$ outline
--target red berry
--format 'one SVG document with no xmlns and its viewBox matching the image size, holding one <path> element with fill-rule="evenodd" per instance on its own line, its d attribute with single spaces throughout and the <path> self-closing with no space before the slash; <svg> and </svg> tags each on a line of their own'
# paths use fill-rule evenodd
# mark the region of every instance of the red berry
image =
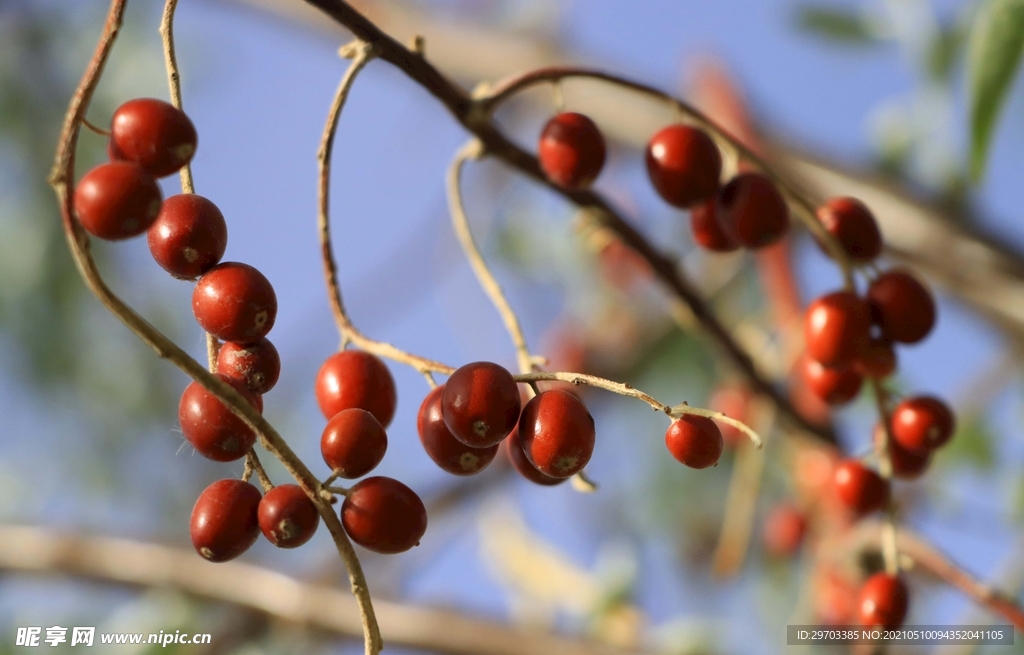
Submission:
<svg viewBox="0 0 1024 655">
<path fill-rule="evenodd" d="M 511 374 L 499 365 L 488 362 L 474 362 L 461 367 L 452 374 L 443 388 L 441 403 L 443 420 L 453 436 L 464 444 L 477 448 L 486 448 L 497 444 L 509 434 L 519 419 L 521 400 L 517 384 Z"/>
<path fill-rule="evenodd" d="M 800 368 L 802 379 L 808 389 L 824 402 L 830 405 L 839 405 L 847 403 L 856 398 L 862 386 L 863 378 L 861 374 L 851 368 L 830 368 L 809 357 L 803 357 Z"/>
<path fill-rule="evenodd" d="M 193 381 L 184 391 L 180 400 L 178 414 L 181 427 L 185 437 L 200 454 L 212 460 L 226 462 L 241 458 L 249 451 L 256 439 L 255 433 L 221 401 L 197 382 Z M 254 407 L 260 410 L 261 406 L 258 400 L 243 384 L 219 374 L 220 379 L 227 383 L 237 391 Z"/>
<path fill-rule="evenodd" d="M 178 278 L 191 279 L 203 274 L 218 263 L 224 254 L 227 243 L 227 227 L 222 214 L 215 204 L 201 196 L 193 194 L 178 194 L 165 200 L 155 221 L 148 229 L 148 244 L 153 257 L 162 268 Z"/>
<path fill-rule="evenodd" d="M 605 162 L 606 152 L 604 138 L 595 124 L 586 116 L 578 113 L 567 112 L 556 115 L 548 121 L 541 134 L 539 145 L 539 163 L 547 178 L 559 186 L 571 189 L 586 187 L 598 176 Z"/>
<path fill-rule="evenodd" d="M 771 180 L 764 176 L 756 173 L 740 173 L 721 189 L 717 199 L 717 217 L 725 233 L 738 243 L 748 248 L 755 249 L 771 244 L 781 238 L 789 228 L 789 213 L 785 201 Z"/>
<path fill-rule="evenodd" d="M 652 184 L 661 197 L 670 204 L 682 208 L 687 208 L 699 203 L 713 199 L 718 189 L 722 165 L 721 155 L 714 141 L 702 130 L 682 124 L 675 124 L 662 129 L 651 138 L 646 148 L 646 166 Z"/>
<path fill-rule="evenodd" d="M 916 343 L 922 340 L 930 333 L 936 321 L 936 306 L 931 293 L 914 277 L 905 271 L 895 270 L 884 273 L 871 283 L 867 292 L 867 300 L 870 305 L 872 320 L 879 326 L 884 337 L 890 340 L 905 343 Z"/>
<path fill-rule="evenodd" d="M 868 340 L 871 321 L 869 310 L 865 302 L 854 293 L 847 291 L 839 291 L 817 298 L 807 309 L 804 328 L 805 344 L 810 357 L 826 366 L 835 367 L 849 366 L 856 361 Z"/>
<path fill-rule="evenodd" d="M 392 554 L 406 551 L 417 545 L 426 531 L 427 523 L 426 509 L 417 494 L 404 484 L 391 478 L 381 476 L 368 478 L 359 482 L 351 488 L 341 508 L 341 519 L 346 531 L 355 543 L 378 553 Z"/>
<path fill-rule="evenodd" d="M 520 439 L 517 425 L 500 446 L 504 450 L 514 469 L 525 479 L 542 486 L 554 486 L 564 482 L 569 478 L 561 477 L 551 477 L 538 470 L 528 459 Z"/>
<path fill-rule="evenodd" d="M 673 421 L 666 432 L 665 440 L 668 450 L 676 460 L 691 468 L 701 469 L 716 465 L 724 448 L 722 436 L 717 424 L 711 419 L 702 416 L 684 415 L 678 419 Z"/>
<path fill-rule="evenodd" d="M 344 350 L 331 355 L 319 369 L 315 383 L 315 395 L 319 406 L 326 419 L 330 419 L 342 410 L 355 407 L 370 411 L 383 427 L 388 427 L 394 415 L 397 403 L 395 383 L 385 363 L 375 356 L 364 351 Z"/>
<path fill-rule="evenodd" d="M 192 305 L 195 317 L 204 330 L 224 341 L 244 343 L 253 343 L 266 335 L 274 325 L 277 311 L 277 300 L 273 287 L 263 274 L 253 267 L 243 263 L 225 262 L 214 267 L 200 278 L 193 292 Z"/>
<path fill-rule="evenodd" d="M 863 347 L 854 365 L 857 370 L 865 376 L 881 380 L 887 378 L 895 372 L 897 361 L 895 350 L 890 342 L 882 339 L 870 338 Z"/>
<path fill-rule="evenodd" d="M 894 477 L 907 480 L 917 479 L 928 469 L 931 459 L 931 451 L 921 452 L 915 452 L 906 449 L 893 439 L 888 448 Z M 881 442 L 883 435 L 881 426 L 877 425 L 874 432 L 876 444 Z"/>
<path fill-rule="evenodd" d="M 140 98 L 126 102 L 115 111 L 112 121 L 111 138 L 116 153 L 122 158 L 136 162 L 153 175 L 163 177 L 176 172 L 192 159 L 197 145 L 197 133 L 190 119 L 182 111 L 163 101 L 150 98 Z"/>
<path fill-rule="evenodd" d="M 280 375 L 281 363 L 277 349 L 268 339 L 262 338 L 250 344 L 240 344 L 231 341 L 223 343 L 218 353 L 216 364 L 217 372 L 227 377 L 243 383 L 255 394 L 266 394 L 276 385 Z"/>
<path fill-rule="evenodd" d="M 865 626 L 889 629 L 895 629 L 902 625 L 908 611 L 909 595 L 906 585 L 899 576 L 892 576 L 880 571 L 866 580 L 860 591 L 858 604 L 860 623 Z"/>
<path fill-rule="evenodd" d="M 82 227 L 93 236 L 109 240 L 120 240 L 130 238 L 145 232 L 157 217 L 161 207 L 162 193 L 156 180 L 136 164 L 128 162 L 112 162 L 94 167 L 80 181 L 74 191 L 74 208 Z"/>
<path fill-rule="evenodd" d="M 258 505 L 258 524 L 265 537 L 274 545 L 281 548 L 295 548 L 307 542 L 317 530 L 320 519 L 317 508 L 301 487 L 295 484 L 283 484 L 269 490 Z"/>
<path fill-rule="evenodd" d="M 258 511 L 261 501 L 260 491 L 253 485 L 239 479 L 222 479 L 211 484 L 200 494 L 192 511 L 190 525 L 190 536 L 196 551 L 204 558 L 213 562 L 222 562 L 235 558 L 251 547 L 259 535 Z"/>
<path fill-rule="evenodd" d="M 906 398 L 895 407 L 891 419 L 891 427 L 894 440 L 902 447 L 911 451 L 924 453 L 942 446 L 952 438 L 955 426 L 955 415 L 942 400 L 929 396 Z"/>
<path fill-rule="evenodd" d="M 421 443 L 429 457 L 443 470 L 456 475 L 472 475 L 485 469 L 495 457 L 500 444 L 485 448 L 474 448 L 466 445 L 456 439 L 448 429 L 443 420 L 441 408 L 442 385 L 432 390 L 426 397 L 420 407 L 417 419 L 417 427 Z"/>
<path fill-rule="evenodd" d="M 807 521 L 804 513 L 790 503 L 783 503 L 773 508 L 764 521 L 763 532 L 763 542 L 766 550 L 769 555 L 780 558 L 789 557 L 796 553 L 802 543 L 807 526 Z"/>
<path fill-rule="evenodd" d="M 856 460 L 845 460 L 836 467 L 833 480 L 838 497 L 842 503 L 856 515 L 863 515 L 883 508 L 888 501 L 890 491 L 888 482 L 872 470 L 867 468 L 860 462 Z"/>
<path fill-rule="evenodd" d="M 329 421 L 322 434 L 321 443 L 321 452 L 325 461 L 332 471 L 347 479 L 354 479 L 364 476 L 375 468 L 383 458 L 387 449 L 387 438 L 385 430 L 372 413 L 359 408 L 349 408 L 339 412 Z"/>
<path fill-rule="evenodd" d="M 595 426 L 592 416 L 578 397 L 564 390 L 552 389 L 541 393 L 529 401 L 523 409 L 518 426 L 518 435 L 523 450 L 533 466 L 546 475 L 558 478 L 570 477 L 584 468 L 591 458 L 595 442 Z"/>
<path fill-rule="evenodd" d="M 858 262 L 865 262 L 873 260 L 882 252 L 882 239 L 874 216 L 864 204 L 855 198 L 845 197 L 837 197 L 829 200 L 817 209 L 817 217 L 824 227 L 840 244 L 850 258 Z"/>
<path fill-rule="evenodd" d="M 694 242 L 709 250 L 719 252 L 728 252 L 736 250 L 741 246 L 725 232 L 717 218 L 716 211 L 717 204 L 714 199 L 694 206 L 691 210 L 691 228 Z"/>
</svg>

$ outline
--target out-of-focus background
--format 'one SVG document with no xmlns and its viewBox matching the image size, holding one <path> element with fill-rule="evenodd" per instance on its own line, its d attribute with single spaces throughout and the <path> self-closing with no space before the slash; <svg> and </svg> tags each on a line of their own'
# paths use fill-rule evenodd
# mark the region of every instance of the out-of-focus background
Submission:
<svg viewBox="0 0 1024 655">
<path fill-rule="evenodd" d="M 1024 337 L 1024 120 L 1024 84 L 1006 92 L 980 178 L 970 176 L 969 34 L 985 3 L 927 0 L 648 2 L 520 0 L 365 0 L 356 5 L 401 41 L 424 34 L 427 58 L 467 87 L 541 65 L 573 62 L 621 73 L 688 97 L 757 146 L 813 195 L 858 194 L 876 211 L 889 246 L 888 261 L 914 265 L 939 296 L 939 326 L 923 345 L 902 349 L 894 389 L 941 394 L 959 411 L 959 433 L 921 481 L 897 484 L 902 522 L 973 574 L 1019 596 L 1024 578 L 1024 454 L 1020 347 Z M 743 412 L 770 440 L 762 456 L 733 443 L 717 468 L 695 472 L 675 463 L 662 446 L 665 421 L 640 403 L 594 391 L 584 397 L 597 422 L 598 446 L 587 473 L 601 486 L 597 494 L 531 486 L 498 461 L 478 478 L 458 479 L 437 469 L 418 444 L 414 416 L 428 387 L 415 371 L 391 365 L 400 393 L 388 454 L 376 472 L 401 479 L 430 506 L 430 527 L 419 549 L 391 558 L 360 551 L 374 598 L 399 604 L 380 609 L 383 618 L 412 605 L 436 611 L 401 624 L 444 633 L 443 611 L 474 619 L 489 642 L 514 650 L 516 630 L 601 641 L 610 648 L 657 653 L 773 653 L 784 649 L 785 625 L 843 618 L 860 575 L 879 564 L 872 546 L 831 562 L 817 551 L 816 474 L 830 465 L 826 450 L 783 434 L 769 406 L 752 400 Z M 65 106 L 101 30 L 105 1 L 3 0 L 0 11 L 0 524 L 0 653 L 12 652 L 18 626 L 87 625 L 108 632 L 210 632 L 211 646 L 169 646 L 163 653 L 356 653 L 359 638 L 191 593 L 194 589 L 76 574 L 73 563 L 27 573 L 34 552 L 99 536 L 189 552 L 188 517 L 198 493 L 213 480 L 242 474 L 242 463 L 214 464 L 191 451 L 176 424 L 176 404 L 187 378 L 140 344 L 86 292 L 70 261 L 47 176 Z M 181 0 L 176 27 L 185 106 L 201 135 L 193 169 L 198 192 L 220 205 L 230 228 L 226 259 L 251 263 L 273 281 L 281 309 L 271 337 L 284 360 L 281 381 L 267 397 L 265 414 L 316 473 L 326 475 L 317 444 L 324 422 L 313 397 L 314 373 L 338 343 L 321 276 L 316 230 L 316 148 L 329 101 L 346 64 L 335 52 L 349 37 L 298 0 Z M 453 365 L 484 359 L 515 365 L 508 338 L 459 251 L 448 224 L 443 183 L 444 168 L 466 135 L 428 94 L 388 64 L 374 62 L 360 76 L 340 122 L 333 175 L 333 219 L 342 288 L 352 317 L 366 334 Z M 523 321 L 529 343 L 558 370 L 583 370 L 629 382 L 670 403 L 714 404 L 743 393 L 740 378 L 689 316 L 678 314 L 641 263 L 606 234 L 587 229 L 564 200 L 493 161 L 482 161 L 464 176 L 467 207 L 479 240 Z M 788 256 L 796 285 L 763 276 L 770 267 L 746 254 L 710 255 L 694 248 L 685 214 L 666 207 L 650 189 L 642 163 L 642 143 L 675 115 L 625 92 L 581 82 L 563 85 L 566 108 L 591 114 L 610 139 L 610 161 L 596 186 L 663 250 L 674 255 L 762 368 L 783 379 L 795 353 L 782 295 L 794 291 L 804 302 L 841 284 L 837 271 L 802 230 L 792 234 Z M 190 314 L 191 285 L 167 277 L 140 240 L 94 246 L 113 287 L 198 358 L 204 355 L 203 335 Z M 157 28 L 161 3 L 134 2 L 88 117 L 101 126 L 127 98 L 168 96 Z M 323 528 L 306 547 L 282 552 L 261 539 L 240 561 L 345 592 L 344 570 Z M 995 619 L 929 575 L 911 572 L 912 624 L 979 623 Z M 499 111 L 500 124 L 530 149 L 553 107 L 549 88 L 540 87 Z M 796 552 L 773 553 L 762 537 L 766 518 L 782 503 L 810 517 L 810 533 Z M 875 410 L 866 397 L 832 416 L 848 453 L 868 453 Z M 104 139 L 82 132 L 79 175 L 104 158 Z M 201 575 L 216 568 L 196 556 L 182 561 Z M 146 652 L 154 647 L 96 646 L 97 651 Z M 283 468 L 263 457 L 273 480 L 287 481 Z M 164 195 L 178 193 L 177 178 L 167 178 Z"/>
</svg>

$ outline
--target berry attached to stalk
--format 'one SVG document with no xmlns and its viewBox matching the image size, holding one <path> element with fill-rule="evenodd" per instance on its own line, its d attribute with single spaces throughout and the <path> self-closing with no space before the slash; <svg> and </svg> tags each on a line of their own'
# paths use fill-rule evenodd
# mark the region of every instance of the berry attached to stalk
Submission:
<svg viewBox="0 0 1024 655">
<path fill-rule="evenodd" d="M 709 250 L 717 252 L 731 252 L 737 250 L 741 245 L 724 231 L 716 216 L 717 206 L 715 199 L 694 206 L 691 210 L 691 229 L 694 242 Z"/>
<path fill-rule="evenodd" d="M 392 554 L 404 552 L 417 545 L 424 534 L 427 526 L 427 516 L 425 507 L 417 494 L 404 484 L 391 478 L 380 476 L 362 480 L 350 489 L 342 505 L 341 518 L 344 528 L 354 542 L 372 551 L 385 554 Z"/>
<path fill-rule="evenodd" d="M 809 357 L 804 357 L 801 362 L 800 369 L 803 382 L 812 393 L 824 402 L 830 405 L 840 405 L 848 403 L 857 397 L 862 386 L 863 378 L 861 374 L 851 368 L 830 368 Z"/>
<path fill-rule="evenodd" d="M 381 359 L 368 352 L 356 350 L 343 350 L 328 357 L 319 369 L 315 383 L 315 398 L 325 418 L 330 419 L 343 409 L 360 408 L 372 413 L 382 427 L 387 428 L 393 418 L 397 403 L 397 395 L 394 381 L 388 368 Z"/>
<path fill-rule="evenodd" d="M 277 298 L 272 286 L 265 276 L 252 266 L 235 262 L 226 262 L 216 266 L 202 276 L 197 283 L 193 292 L 192 305 L 195 317 L 204 330 L 222 340 L 243 343 L 252 343 L 267 335 L 274 325 L 277 311 Z"/>
<path fill-rule="evenodd" d="M 388 442 L 385 430 L 372 413 L 359 408 L 349 408 L 339 412 L 329 421 L 322 434 L 321 443 L 321 452 L 324 460 L 333 472 L 346 479 L 354 479 L 364 476 L 375 468 L 385 456 Z"/>
<path fill-rule="evenodd" d="M 441 406 L 444 422 L 455 438 L 467 445 L 477 448 L 486 448 L 497 444 L 509 434 L 519 419 L 521 400 L 518 387 L 512 375 L 501 366 L 488 362 L 474 362 L 461 367 L 452 374 L 444 386 L 441 398 Z"/>
<path fill-rule="evenodd" d="M 569 189 L 577 189 L 587 187 L 597 177 L 603 167 L 606 157 L 606 148 L 603 136 L 591 119 L 582 114 L 571 112 L 563 112 L 550 119 L 543 129 L 539 143 L 538 156 L 541 167 L 548 179 L 560 186 Z"/>
<path fill-rule="evenodd" d="M 559 478 L 570 477 L 583 469 L 592 457 L 595 441 L 595 427 L 594 420 L 585 406 L 575 394 L 559 389 L 553 389 L 541 393 L 531 399 L 523 409 L 518 425 L 518 436 L 524 452 L 534 467 L 547 476 Z"/>
<path fill-rule="evenodd" d="M 703 469 L 717 464 L 724 448 L 724 444 L 720 429 L 712 419 L 701 416 L 685 414 L 672 422 L 666 432 L 665 440 L 667 448 L 674 458 L 690 468 Z"/>
<path fill-rule="evenodd" d="M 924 285 L 908 272 L 901 270 L 893 270 L 882 274 L 870 284 L 867 293 L 867 300 L 870 306 L 872 320 L 881 328 L 882 335 L 889 340 L 909 344 L 916 343 L 924 339 L 932 330 L 936 321 L 936 306 L 932 295 Z"/>
<path fill-rule="evenodd" d="M 199 495 L 192 512 L 190 523 L 190 536 L 196 551 L 204 558 L 212 562 L 222 562 L 235 558 L 251 547 L 259 535 L 258 509 L 261 503 L 261 491 L 247 482 L 236 479 L 222 479 L 211 484 Z"/>
<path fill-rule="evenodd" d="M 192 159 L 197 147 L 197 135 L 194 125 L 184 112 L 161 100 L 150 98 L 138 98 L 126 102 L 116 110 L 112 119 L 110 152 L 118 157 L 137 163 L 156 177 L 163 177 L 178 171 Z"/>
<path fill-rule="evenodd" d="M 765 176 L 755 173 L 741 173 L 728 182 L 718 193 L 716 215 L 725 233 L 742 246 L 752 249 L 764 247 L 780 239 L 789 228 L 789 212 L 785 201 L 773 182 Z"/>
<path fill-rule="evenodd" d="M 250 391 L 257 394 L 265 394 L 275 386 L 279 378 L 281 366 L 280 357 L 276 348 L 268 339 L 263 338 L 249 344 L 240 344 L 226 341 L 219 350 L 216 363 L 217 372 L 227 377 L 245 384 Z"/>
<path fill-rule="evenodd" d="M 718 189 L 722 166 L 721 154 L 713 140 L 702 130 L 682 124 L 675 124 L 662 129 L 651 138 L 646 148 L 646 167 L 652 184 L 660 196 L 671 205 L 681 208 L 688 208 L 713 199 Z"/>
<path fill-rule="evenodd" d="M 455 438 L 444 423 L 441 408 L 442 385 L 431 390 L 422 403 L 418 413 L 417 426 L 420 441 L 429 457 L 442 469 L 455 475 L 472 475 L 481 471 L 489 465 L 498 451 L 500 444 L 484 448 L 475 448 L 464 444 Z"/>
<path fill-rule="evenodd" d="M 915 480 L 925 473 L 931 462 L 931 451 L 919 452 L 908 450 L 894 440 L 889 440 L 888 449 L 893 476 L 905 480 Z M 875 444 L 881 443 L 884 437 L 882 426 L 877 424 L 874 431 Z"/>
<path fill-rule="evenodd" d="M 858 262 L 867 262 L 876 258 L 882 251 L 882 239 L 874 216 L 864 204 L 855 198 L 845 197 L 834 197 L 818 208 L 816 214 L 818 219 L 829 233 L 837 240 L 851 260 Z M 820 244 L 824 250 L 824 244 Z"/>
<path fill-rule="evenodd" d="M 804 328 L 805 344 L 811 358 L 828 367 L 843 367 L 852 365 L 857 360 L 868 341 L 871 321 L 871 316 L 867 304 L 854 293 L 847 291 L 837 291 L 814 300 L 807 309 Z"/>
<path fill-rule="evenodd" d="M 833 480 L 837 495 L 842 504 L 858 516 L 864 515 L 883 508 L 888 501 L 890 492 L 889 483 L 874 471 L 865 467 L 862 463 L 856 460 L 849 459 L 840 463 L 835 470 Z"/>
<path fill-rule="evenodd" d="M 320 518 L 315 505 L 297 484 L 283 484 L 269 490 L 258 505 L 258 524 L 265 537 L 274 545 L 281 548 L 295 548 L 307 542 L 317 530 Z"/>
<path fill-rule="evenodd" d="M 905 399 L 898 404 L 892 413 L 891 424 L 893 438 L 901 447 L 914 452 L 925 453 L 942 446 L 952 438 L 955 427 L 955 417 L 949 407 L 940 399 L 930 396 L 919 396 Z"/>
<path fill-rule="evenodd" d="M 223 462 L 234 461 L 244 456 L 255 442 L 256 435 L 249 427 L 212 393 L 194 380 L 184 391 L 180 400 L 178 414 L 182 431 L 185 437 L 197 452 L 210 459 Z M 251 393 L 242 383 L 218 374 L 219 378 L 231 386 L 260 412 L 261 406 L 258 397 Z"/>
<path fill-rule="evenodd" d="M 906 585 L 900 576 L 893 576 L 880 571 L 866 580 L 860 591 L 858 603 L 858 611 L 860 622 L 863 626 L 891 629 L 895 629 L 902 625 L 909 607 L 909 594 Z"/>
<path fill-rule="evenodd" d="M 897 365 L 897 359 L 895 351 L 891 343 L 882 339 L 869 338 L 868 342 L 863 348 L 854 366 L 864 376 L 880 380 L 887 378 L 895 372 Z"/>
<path fill-rule="evenodd" d="M 155 221 L 149 228 L 147 234 L 149 248 L 156 262 L 173 276 L 184 279 L 192 279 L 201 275 L 217 264 L 223 256 L 227 245 L 227 228 L 223 215 L 214 203 L 204 197 L 193 194 L 178 194 L 165 200 Z"/>
<path fill-rule="evenodd" d="M 129 162 L 115 162 L 100 165 L 90 170 L 79 182 L 74 191 L 74 209 L 83 228 L 92 235 L 107 240 L 123 240 L 142 234 L 156 220 L 161 208 L 162 193 L 156 179 L 136 164 Z"/>
<path fill-rule="evenodd" d="M 519 436 L 518 425 L 499 446 L 504 449 L 507 456 L 514 469 L 525 479 L 536 484 L 544 486 L 554 486 L 564 482 L 569 478 L 559 477 L 553 477 L 545 474 L 538 470 L 528 459 Z"/>
</svg>

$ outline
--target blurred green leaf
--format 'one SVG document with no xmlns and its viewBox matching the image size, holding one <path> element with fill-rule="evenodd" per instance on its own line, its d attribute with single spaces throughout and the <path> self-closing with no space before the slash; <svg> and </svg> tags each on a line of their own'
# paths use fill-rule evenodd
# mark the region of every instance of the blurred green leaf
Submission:
<svg viewBox="0 0 1024 655">
<path fill-rule="evenodd" d="M 971 466 L 983 470 L 988 470 L 992 468 L 995 462 L 995 457 L 993 445 L 995 439 L 992 431 L 986 419 L 980 414 L 970 414 L 961 418 L 953 439 L 939 453 L 940 461 L 944 464 L 952 466 Z"/>
<path fill-rule="evenodd" d="M 812 5 L 802 5 L 797 8 L 797 25 L 802 30 L 830 41 L 859 46 L 870 45 L 878 41 L 870 25 L 859 12 L 850 10 L 831 7 Z"/>
<path fill-rule="evenodd" d="M 954 26 L 940 30 L 928 46 L 927 61 L 928 74 L 933 81 L 945 84 L 950 84 L 956 63 L 966 42 L 967 30 L 960 26 Z"/>
</svg>

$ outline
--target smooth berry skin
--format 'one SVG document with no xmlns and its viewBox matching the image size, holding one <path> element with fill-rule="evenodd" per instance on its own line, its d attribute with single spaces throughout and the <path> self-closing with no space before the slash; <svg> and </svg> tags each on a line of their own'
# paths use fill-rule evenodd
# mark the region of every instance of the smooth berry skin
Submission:
<svg viewBox="0 0 1024 655">
<path fill-rule="evenodd" d="M 807 526 L 807 520 L 803 512 L 791 504 L 783 503 L 773 508 L 765 519 L 762 534 L 763 543 L 766 551 L 770 556 L 777 558 L 785 558 L 792 557 L 799 549 L 803 541 Z"/>
<path fill-rule="evenodd" d="M 882 251 L 882 238 L 875 218 L 869 209 L 857 199 L 848 197 L 836 197 L 829 200 L 817 209 L 816 216 L 829 233 L 838 241 L 849 258 L 856 262 L 868 262 L 876 258 Z M 824 244 L 820 244 L 827 254 Z"/>
<path fill-rule="evenodd" d="M 557 478 L 567 478 L 581 471 L 589 461 L 593 453 L 596 437 L 594 420 L 585 406 L 576 395 L 560 389 L 554 389 L 540 393 L 529 401 L 523 409 L 518 426 L 518 435 L 522 448 L 531 464 L 543 474 Z"/>
<path fill-rule="evenodd" d="M 486 448 L 496 445 L 509 434 L 519 420 L 521 400 L 517 384 L 511 374 L 501 366 L 488 362 L 474 362 L 461 367 L 452 374 L 444 386 L 441 399 L 442 416 L 445 424 L 456 439 L 469 446 L 477 448 Z"/>
<path fill-rule="evenodd" d="M 713 420 L 702 416 L 684 415 L 672 422 L 666 432 L 665 441 L 670 454 L 678 461 L 691 468 L 702 469 L 716 465 L 723 451 L 724 444 L 720 429 Z"/>
<path fill-rule="evenodd" d="M 272 488 L 261 500 L 258 507 L 258 525 L 265 537 L 274 545 L 281 548 L 295 548 L 309 542 L 319 525 L 320 517 L 315 505 L 297 484 L 284 484 Z"/>
<path fill-rule="evenodd" d="M 193 545 L 201 557 L 212 562 L 223 562 L 236 558 L 253 545 L 259 535 L 258 509 L 261 503 L 261 492 L 250 483 L 236 479 L 222 479 L 211 484 L 201 493 L 194 506 L 190 522 L 190 534 Z"/>
<path fill-rule="evenodd" d="M 385 430 L 372 413 L 359 408 L 349 408 L 339 412 L 329 421 L 322 434 L 321 441 L 321 453 L 328 467 L 342 478 L 351 479 L 362 477 L 374 469 L 382 460 L 386 453 L 388 442 Z"/>
<path fill-rule="evenodd" d="M 646 148 L 646 167 L 651 182 L 658 194 L 667 202 L 675 207 L 686 208 L 714 199 L 719 187 L 722 165 L 721 155 L 713 140 L 702 130 L 682 124 L 675 124 L 662 129 L 651 138 Z"/>
<path fill-rule="evenodd" d="M 421 444 L 429 457 L 442 469 L 455 475 L 466 476 L 478 473 L 487 467 L 497 454 L 500 444 L 485 448 L 475 448 L 465 445 L 454 437 L 444 422 L 441 409 L 443 385 L 431 390 L 422 403 L 417 416 L 417 428 Z"/>
<path fill-rule="evenodd" d="M 265 394 L 275 386 L 280 376 L 281 362 L 277 349 L 268 339 L 263 338 L 249 344 L 241 344 L 233 342 L 224 342 L 220 348 L 216 362 L 217 372 L 229 378 L 242 383 L 255 394 Z"/>
<path fill-rule="evenodd" d="M 80 180 L 74 191 L 74 208 L 82 227 L 93 236 L 108 240 L 124 240 L 144 233 L 156 219 L 160 211 L 162 199 L 162 193 L 156 179 L 133 162 L 113 162 L 96 166 Z"/>
<path fill-rule="evenodd" d="M 910 344 L 920 342 L 930 333 L 936 322 L 936 306 L 933 296 L 924 285 L 908 272 L 894 269 L 883 274 L 871 283 L 867 292 L 867 300 L 870 306 L 872 319 L 881 329 L 882 335 L 889 340 Z"/>
<path fill-rule="evenodd" d="M 529 481 L 542 486 L 554 486 L 564 482 L 569 478 L 561 477 L 553 477 L 541 472 L 529 461 L 519 436 L 518 426 L 509 435 L 498 447 L 505 449 L 505 453 L 513 467 L 522 477 Z"/>
<path fill-rule="evenodd" d="M 193 381 L 182 394 L 179 405 L 178 415 L 183 434 L 197 452 L 210 459 L 222 462 L 234 461 L 242 457 L 251 449 L 256 439 L 255 433 L 221 401 L 197 382 Z M 243 384 L 223 376 L 217 376 L 234 388 L 257 410 L 261 412 L 262 404 Z"/>
<path fill-rule="evenodd" d="M 197 283 L 193 292 L 192 305 L 195 317 L 204 330 L 222 340 L 248 344 L 256 342 L 267 335 L 274 325 L 277 312 L 277 298 L 272 286 L 265 276 L 252 266 L 235 262 L 225 262 L 216 266 L 202 276 Z"/>
<path fill-rule="evenodd" d="M 922 476 L 930 466 L 931 458 L 931 452 L 915 452 L 906 449 L 893 439 L 889 442 L 888 449 L 894 477 L 906 480 L 913 480 Z M 875 437 L 876 443 L 880 443 L 884 436 L 881 425 L 875 427 Z"/>
<path fill-rule="evenodd" d="M 397 407 L 397 393 L 393 378 L 386 364 L 379 358 L 365 351 L 353 350 L 343 350 L 328 357 L 319 369 L 315 383 L 315 397 L 325 418 L 330 419 L 344 409 L 359 408 L 371 412 L 385 429 L 389 426 Z"/>
<path fill-rule="evenodd" d="M 341 518 L 346 531 L 354 542 L 372 551 L 384 554 L 394 554 L 404 552 L 417 545 L 427 529 L 427 515 L 425 507 L 417 494 L 404 484 L 391 478 L 379 476 L 362 480 L 351 488 L 342 505 Z"/>
<path fill-rule="evenodd" d="M 750 249 L 757 249 L 771 244 L 779 240 L 789 228 L 789 212 L 785 201 L 773 182 L 765 176 L 755 173 L 741 173 L 728 182 L 718 194 L 716 212 L 723 231 L 739 244 Z"/>
<path fill-rule="evenodd" d="M 606 148 L 604 138 L 596 125 L 585 115 L 572 112 L 564 112 L 555 116 L 548 121 L 542 131 L 539 143 L 538 156 L 541 167 L 548 179 L 557 185 L 569 189 L 579 189 L 588 186 L 598 175 L 603 167 L 606 157 Z"/>
<path fill-rule="evenodd" d="M 740 244 L 726 233 L 717 218 L 717 203 L 712 200 L 704 203 L 698 204 L 691 209 L 691 231 L 694 242 L 708 250 L 716 252 L 731 252 L 739 249 Z"/>
<path fill-rule="evenodd" d="M 891 343 L 882 339 L 869 338 L 868 342 L 863 347 L 854 366 L 860 372 L 866 377 L 882 380 L 892 375 L 897 367 L 897 358 L 895 350 Z"/>
<path fill-rule="evenodd" d="M 138 98 L 124 103 L 114 112 L 111 128 L 111 140 L 116 154 L 121 158 L 136 162 L 156 177 L 163 177 L 178 171 L 192 159 L 197 147 L 197 132 L 192 122 L 182 111 L 163 101 L 151 98 Z"/>
<path fill-rule="evenodd" d="M 892 576 L 880 571 L 866 580 L 859 593 L 858 606 L 858 614 L 861 625 L 878 628 L 895 629 L 903 624 L 909 607 L 909 593 L 905 583 L 900 576 Z"/>
<path fill-rule="evenodd" d="M 888 501 L 890 490 L 888 482 L 872 470 L 867 468 L 857 460 L 845 460 L 835 468 L 833 480 L 836 493 L 840 501 L 856 516 L 861 516 L 883 508 Z"/>
<path fill-rule="evenodd" d="M 863 382 L 863 375 L 851 368 L 830 368 L 809 357 L 804 357 L 800 365 L 801 377 L 806 387 L 817 397 L 827 404 L 832 405 L 840 405 L 848 403 L 858 396 Z"/>
<path fill-rule="evenodd" d="M 812 302 L 806 311 L 804 333 L 806 349 L 811 358 L 828 367 L 845 367 L 854 364 L 864 347 L 868 342 L 871 323 L 871 315 L 866 303 L 854 293 L 847 291 L 838 291 L 821 297 Z"/>
<path fill-rule="evenodd" d="M 219 262 L 223 256 L 227 246 L 227 229 L 225 219 L 216 205 L 204 197 L 194 194 L 178 194 L 165 200 L 156 219 L 148 229 L 147 234 L 149 248 L 156 262 L 171 275 L 183 279 L 193 279 L 205 273 Z"/>
<path fill-rule="evenodd" d="M 893 438 L 901 447 L 914 452 L 925 453 L 942 446 L 952 438 L 955 428 L 955 417 L 948 405 L 938 398 L 927 396 L 921 396 L 903 399 L 892 412 L 891 425 Z"/>
</svg>

